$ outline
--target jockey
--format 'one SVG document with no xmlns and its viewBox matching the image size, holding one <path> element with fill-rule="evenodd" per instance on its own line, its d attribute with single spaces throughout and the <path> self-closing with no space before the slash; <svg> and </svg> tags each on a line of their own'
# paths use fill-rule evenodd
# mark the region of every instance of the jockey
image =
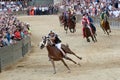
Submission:
<svg viewBox="0 0 120 80">
<path fill-rule="evenodd" d="M 82 27 L 87 27 L 87 26 L 89 23 L 89 21 L 85 14 L 83 14 L 82 21 L 82 23 L 80 23 L 84 26 Z"/>
<path fill-rule="evenodd" d="M 107 11 L 103 11 L 100 15 L 100 21 L 106 20 L 107 22 L 108 20 L 108 18 Z"/>
<path fill-rule="evenodd" d="M 57 34 L 51 30 L 48 35 L 49 39 L 53 42 L 53 45 L 54 43 L 56 47 L 62 52 L 64 57 L 66 56 L 66 55 L 62 48 L 61 47 L 61 42 L 63 42 L 59 39 Z"/>
<path fill-rule="evenodd" d="M 100 25 L 102 25 L 105 20 L 109 26 L 109 22 L 108 19 L 109 15 L 108 11 L 105 11 L 101 13 L 100 18 Z M 109 28 L 109 29 L 111 33 L 110 25 Z"/>
<path fill-rule="evenodd" d="M 83 14 L 82 21 L 81 19 L 82 22 L 81 23 L 83 27 L 82 31 L 83 29 L 83 37 L 85 37 L 85 31 L 84 33 L 85 27 L 91 28 L 87 25 L 89 25 L 89 21 L 87 17 L 86 18 L 86 14 Z M 91 29 L 90 28 L 90 30 L 91 30 Z"/>
<path fill-rule="evenodd" d="M 66 23 L 68 19 L 68 11 L 65 11 L 64 14 L 64 19 Z"/>
<path fill-rule="evenodd" d="M 89 21 L 89 25 L 93 31 L 94 30 L 96 33 L 96 28 L 93 24 L 93 21 L 92 16 L 91 18 L 87 12 L 87 18 Z"/>
<path fill-rule="evenodd" d="M 105 13 L 103 11 L 100 15 L 100 20 L 102 21 L 104 19 L 104 15 Z"/>
</svg>

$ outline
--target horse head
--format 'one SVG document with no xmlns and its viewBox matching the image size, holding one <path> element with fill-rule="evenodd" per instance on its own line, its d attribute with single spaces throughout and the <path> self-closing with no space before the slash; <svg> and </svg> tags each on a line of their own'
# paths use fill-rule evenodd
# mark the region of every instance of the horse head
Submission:
<svg viewBox="0 0 120 80">
<path fill-rule="evenodd" d="M 39 47 L 42 49 L 47 46 L 50 45 L 52 45 L 52 41 L 48 38 L 50 37 L 43 36 L 45 37 L 42 37 L 42 41 L 39 43 Z"/>
</svg>

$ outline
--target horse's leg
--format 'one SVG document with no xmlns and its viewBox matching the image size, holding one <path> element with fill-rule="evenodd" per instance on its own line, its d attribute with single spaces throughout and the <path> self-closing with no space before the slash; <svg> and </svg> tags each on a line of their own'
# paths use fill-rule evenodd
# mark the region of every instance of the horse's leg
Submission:
<svg viewBox="0 0 120 80">
<path fill-rule="evenodd" d="M 76 28 L 75 27 L 76 27 L 76 23 L 74 22 L 74 29 L 73 27 L 74 31 L 75 32 L 76 32 Z"/>
<path fill-rule="evenodd" d="M 111 29 L 109 29 L 109 33 L 111 33 Z"/>
<path fill-rule="evenodd" d="M 71 27 L 71 23 L 69 26 L 69 30 L 72 34 L 73 32 Z"/>
<path fill-rule="evenodd" d="M 76 28 L 74 26 L 74 32 L 76 32 Z"/>
<path fill-rule="evenodd" d="M 70 29 L 72 28 L 69 29 L 71 33 L 74 33 L 74 29 Z"/>
<path fill-rule="evenodd" d="M 103 31 L 104 31 L 104 34 L 106 34 L 106 32 L 104 28 L 102 27 L 104 26 L 101 26 Z"/>
<path fill-rule="evenodd" d="M 81 65 L 79 63 L 77 64 L 77 62 L 76 62 L 67 56 L 63 58 L 65 58 L 66 59 L 73 62 L 75 64 L 79 65 L 80 67 Z"/>
<path fill-rule="evenodd" d="M 75 28 L 75 27 L 74 23 L 71 23 L 71 25 L 69 27 L 70 32 L 73 33 L 76 31 Z"/>
<path fill-rule="evenodd" d="M 106 29 L 107 35 L 109 35 L 109 33 Z"/>
<path fill-rule="evenodd" d="M 106 33 L 106 32 L 104 28 L 102 26 L 102 28 L 104 32 L 105 35 Z"/>
<path fill-rule="evenodd" d="M 72 51 L 71 50 L 69 47 L 65 47 L 66 49 L 63 48 L 63 51 L 66 53 L 72 54 L 81 60 L 83 58 L 78 56 Z"/>
<path fill-rule="evenodd" d="M 96 32 L 93 36 L 96 42 L 97 42 L 96 34 Z"/>
<path fill-rule="evenodd" d="M 109 34 L 108 29 L 105 29 L 106 32 L 108 36 Z"/>
<path fill-rule="evenodd" d="M 61 59 L 61 60 L 65 66 L 66 66 L 70 73 L 70 69 L 63 59 Z"/>
<path fill-rule="evenodd" d="M 92 41 L 95 42 L 93 35 L 91 35 Z"/>
<path fill-rule="evenodd" d="M 108 20 L 107 23 L 106 23 L 108 27 L 109 33 L 111 33 L 111 31 L 110 26 Z"/>
<path fill-rule="evenodd" d="M 104 32 L 105 35 L 105 30 L 102 25 L 101 23 L 100 26 Z"/>
<path fill-rule="evenodd" d="M 56 73 L 55 64 L 53 59 L 50 59 L 51 62 L 53 66 L 54 72 L 55 75 Z"/>
<path fill-rule="evenodd" d="M 76 62 L 67 56 L 63 57 L 68 60 L 73 62 L 74 64 L 78 64 Z"/>
<path fill-rule="evenodd" d="M 69 49 L 69 52 L 66 52 L 72 54 L 78 58 L 78 59 L 82 60 L 82 57 L 80 57 L 74 53 L 74 52 Z"/>
<path fill-rule="evenodd" d="M 86 38 L 87 42 L 90 42 L 90 40 L 87 36 Z"/>
<path fill-rule="evenodd" d="M 109 33 L 111 33 L 111 30 L 109 25 Z"/>
<path fill-rule="evenodd" d="M 66 32 L 67 35 L 68 26 L 67 23 L 64 23 L 64 29 Z"/>
<path fill-rule="evenodd" d="M 82 57 L 77 56 L 74 52 L 70 52 L 79 59 L 82 60 Z"/>
</svg>

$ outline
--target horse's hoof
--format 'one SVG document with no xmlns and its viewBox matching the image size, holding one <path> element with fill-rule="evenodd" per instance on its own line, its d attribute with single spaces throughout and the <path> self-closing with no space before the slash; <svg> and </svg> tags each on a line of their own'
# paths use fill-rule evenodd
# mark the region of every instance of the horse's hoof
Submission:
<svg viewBox="0 0 120 80">
<path fill-rule="evenodd" d="M 78 63 L 79 66 L 82 66 L 80 65 L 82 64 Z"/>
<path fill-rule="evenodd" d="M 87 41 L 88 42 L 90 42 L 89 38 Z"/>
<path fill-rule="evenodd" d="M 82 60 L 82 57 L 80 57 L 80 60 Z"/>
</svg>

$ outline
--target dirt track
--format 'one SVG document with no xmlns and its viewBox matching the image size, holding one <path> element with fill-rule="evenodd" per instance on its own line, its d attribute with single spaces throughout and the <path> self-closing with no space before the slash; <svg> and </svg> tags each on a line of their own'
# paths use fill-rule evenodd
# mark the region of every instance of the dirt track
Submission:
<svg viewBox="0 0 120 80">
<path fill-rule="evenodd" d="M 77 32 L 73 34 L 68 32 L 68 34 L 66 34 L 62 27 L 59 26 L 58 16 L 34 16 L 36 17 L 30 16 L 31 17 L 25 16 L 23 16 L 18 18 L 23 21 L 28 22 L 31 24 L 32 36 L 32 45 L 33 47 L 31 53 L 30 53 L 22 60 L 13 66 L 9 69 L 4 71 L 0 74 L 0 80 L 120 80 L 120 35 L 120 31 L 118 30 L 112 30 L 112 32 L 110 36 L 108 36 L 105 34 L 103 32 L 100 28 L 96 26 L 97 28 L 97 36 L 98 42 L 96 43 L 91 42 L 89 43 L 86 42 L 86 39 L 83 39 L 82 34 L 81 28 L 80 24 L 77 24 Z M 53 68 L 50 61 L 48 61 L 47 51 L 45 47 L 43 50 L 40 50 L 38 46 L 38 44 L 41 40 L 41 37 L 48 34 L 47 33 L 51 30 L 54 30 L 60 37 L 62 39 L 62 43 L 68 43 L 71 50 L 75 52 L 75 53 L 83 58 L 83 60 L 79 60 L 75 57 L 71 55 L 67 55 L 69 56 L 76 61 L 80 63 L 81 63 L 82 66 L 81 67 L 72 63 L 72 62 L 64 60 L 67 63 L 71 70 L 71 73 L 68 73 L 66 67 L 61 63 L 63 62 L 56 62 L 55 65 L 56 63 L 57 74 L 54 75 L 53 72 Z"/>
</svg>

